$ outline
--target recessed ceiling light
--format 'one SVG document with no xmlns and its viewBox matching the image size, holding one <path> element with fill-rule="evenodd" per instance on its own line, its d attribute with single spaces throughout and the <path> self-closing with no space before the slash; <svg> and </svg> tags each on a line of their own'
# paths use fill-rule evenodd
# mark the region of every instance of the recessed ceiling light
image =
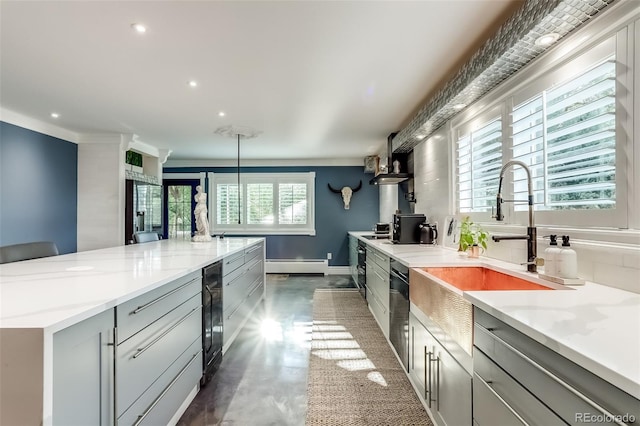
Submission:
<svg viewBox="0 0 640 426">
<path fill-rule="evenodd" d="M 420 140 L 424 139 L 425 135 L 418 135 L 415 137 L 419 140 Z"/>
<path fill-rule="evenodd" d="M 218 114 L 219 117 L 223 117 L 227 114 L 223 111 L 220 111 Z"/>
<path fill-rule="evenodd" d="M 53 111 L 50 115 L 51 117 L 56 119 L 59 118 L 59 114 L 54 112 Z"/>
<path fill-rule="evenodd" d="M 192 80 L 188 82 L 188 85 L 191 87 L 197 87 L 198 85 L 198 83 L 194 80 Z"/>
<path fill-rule="evenodd" d="M 550 33 L 542 36 L 541 36 L 535 40 L 535 44 L 539 46 L 546 47 L 551 45 L 556 42 L 559 38 L 560 37 L 558 33 Z"/>
<path fill-rule="evenodd" d="M 457 110 L 461 110 L 465 108 L 467 105 L 463 103 L 453 104 L 453 109 Z"/>
<path fill-rule="evenodd" d="M 138 23 L 134 23 L 132 24 L 131 25 L 132 29 L 141 34 L 145 33 L 146 31 L 147 30 L 145 25 Z"/>
</svg>

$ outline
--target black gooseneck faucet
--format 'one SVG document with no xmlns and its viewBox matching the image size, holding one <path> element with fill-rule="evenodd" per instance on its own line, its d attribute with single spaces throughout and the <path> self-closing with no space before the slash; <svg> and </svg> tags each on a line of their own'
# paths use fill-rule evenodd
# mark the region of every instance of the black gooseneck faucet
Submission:
<svg viewBox="0 0 640 426">
<path fill-rule="evenodd" d="M 500 207 L 503 202 L 525 202 L 525 200 L 505 200 L 502 198 L 501 189 L 505 171 L 510 167 L 517 165 L 523 167 L 527 175 L 528 185 L 528 197 L 529 219 L 529 224 L 527 228 L 527 235 L 507 235 L 499 236 L 493 235 L 492 238 L 496 243 L 502 240 L 518 240 L 523 239 L 527 240 L 527 261 L 526 263 L 528 272 L 537 272 L 538 261 L 537 256 L 537 247 L 536 243 L 537 237 L 537 231 L 534 225 L 533 202 L 533 195 L 531 174 L 529 168 L 524 162 L 517 160 L 510 160 L 501 169 L 499 177 L 499 185 L 496 200 L 497 204 L 495 217 L 497 221 L 501 221 L 505 218 Z"/>
</svg>

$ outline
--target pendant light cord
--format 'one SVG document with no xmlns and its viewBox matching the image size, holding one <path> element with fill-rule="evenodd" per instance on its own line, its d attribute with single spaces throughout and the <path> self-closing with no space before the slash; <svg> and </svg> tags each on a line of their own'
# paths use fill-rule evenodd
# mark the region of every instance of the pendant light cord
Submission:
<svg viewBox="0 0 640 426">
<path fill-rule="evenodd" d="M 240 134 L 237 134 L 237 182 L 238 204 L 238 224 L 241 224 L 241 195 L 240 190 L 241 192 L 240 183 Z"/>
</svg>

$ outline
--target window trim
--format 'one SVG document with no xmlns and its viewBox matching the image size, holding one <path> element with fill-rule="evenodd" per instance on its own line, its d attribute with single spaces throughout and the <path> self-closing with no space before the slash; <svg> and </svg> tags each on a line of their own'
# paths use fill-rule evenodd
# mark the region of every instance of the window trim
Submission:
<svg viewBox="0 0 640 426">
<path fill-rule="evenodd" d="M 278 225 L 246 224 L 246 211 L 241 213 L 243 223 L 239 225 L 217 225 L 215 219 L 217 215 L 216 194 L 217 183 L 237 183 L 237 174 L 231 172 L 208 172 L 208 179 L 210 184 L 208 189 L 210 227 L 212 233 L 224 233 L 228 235 L 306 235 L 315 236 L 315 172 L 286 172 L 264 173 L 241 173 L 240 178 L 242 190 L 242 200 L 246 200 L 246 183 L 271 183 L 276 185 L 280 183 L 305 183 L 307 187 L 307 217 L 308 223 L 304 225 Z M 277 189 L 274 193 L 274 214 L 277 215 L 277 193 Z"/>
</svg>

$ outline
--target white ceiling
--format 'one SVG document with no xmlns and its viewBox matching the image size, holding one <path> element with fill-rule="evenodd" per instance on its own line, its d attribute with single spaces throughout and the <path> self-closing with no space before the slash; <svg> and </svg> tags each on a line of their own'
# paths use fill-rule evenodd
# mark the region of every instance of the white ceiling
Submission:
<svg viewBox="0 0 640 426">
<path fill-rule="evenodd" d="M 213 133 L 218 127 L 226 125 L 248 126 L 261 131 L 260 137 L 242 142 L 242 159 L 267 160 L 324 160 L 340 158 L 358 158 L 384 151 L 388 133 L 401 129 L 436 87 L 470 48 L 522 0 L 345 1 L 0 1 L 1 48 L 0 103 L 3 109 L 78 133 L 134 133 L 140 140 L 161 149 L 172 149 L 171 160 L 233 159 L 236 155 L 235 140 Z M 130 27 L 136 21 L 149 27 L 144 35 L 136 34 Z M 198 81 L 196 89 L 188 86 L 189 79 Z M 61 115 L 57 120 L 49 117 L 53 110 Z"/>
</svg>

